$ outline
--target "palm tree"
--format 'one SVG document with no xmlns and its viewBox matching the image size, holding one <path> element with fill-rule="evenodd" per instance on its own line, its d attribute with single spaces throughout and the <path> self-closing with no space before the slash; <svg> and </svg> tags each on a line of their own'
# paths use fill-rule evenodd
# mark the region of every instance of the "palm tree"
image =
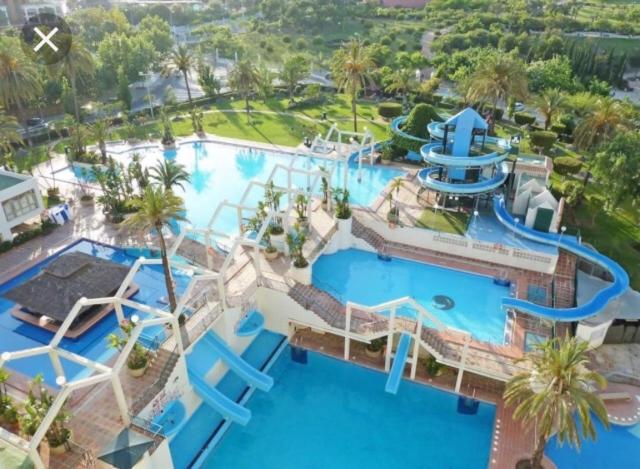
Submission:
<svg viewBox="0 0 640 469">
<path fill-rule="evenodd" d="M 271 71 L 267 65 L 261 62 L 256 69 L 256 74 L 257 80 L 256 87 L 258 94 L 262 99 L 265 104 L 267 99 L 272 96 L 274 91 L 274 87 L 273 82 L 275 77 L 275 73 Z"/>
<path fill-rule="evenodd" d="M 491 102 L 495 111 L 500 100 L 507 102 L 509 98 L 523 100 L 528 92 L 528 86 L 526 72 L 522 61 L 504 54 L 496 54 L 486 59 L 469 78 L 467 94 L 467 98 L 472 102 Z"/>
<path fill-rule="evenodd" d="M 229 84 L 232 89 L 241 95 L 245 102 L 245 108 L 248 119 L 250 119 L 249 97 L 255 90 L 259 82 L 260 78 L 254 65 L 246 58 L 238 61 L 229 74 Z"/>
<path fill-rule="evenodd" d="M 131 203 L 135 211 L 131 216 L 124 221 L 124 225 L 148 233 L 154 229 L 157 233 L 160 246 L 160 252 L 171 313 L 175 311 L 177 304 L 167 252 L 166 242 L 163 233 L 163 228 L 169 227 L 173 220 L 182 221 L 186 220 L 181 214 L 185 211 L 183 200 L 171 191 L 166 191 L 162 185 L 155 186 L 150 185 L 145 188 L 142 198 L 133 198 Z"/>
<path fill-rule="evenodd" d="M 504 396 L 506 405 L 515 406 L 514 417 L 534 426 L 537 439 L 534 452 L 530 462 L 532 468 L 541 469 L 544 450 L 550 437 L 555 433 L 560 444 L 566 441 L 576 447 L 580 447 L 582 437 L 596 439 L 595 428 L 591 417 L 592 413 L 608 428 L 607 411 L 600 397 L 594 393 L 594 386 L 601 388 L 606 387 L 606 381 L 599 373 L 588 370 L 587 342 L 578 342 L 576 338 L 556 338 L 538 346 L 534 352 L 527 354 L 525 360 L 531 364 L 530 370 L 520 373 L 512 378 L 507 385 Z M 578 420 L 582 431 L 577 427 Z"/>
<path fill-rule="evenodd" d="M 310 66 L 308 61 L 304 56 L 297 54 L 286 59 L 283 64 L 279 76 L 280 81 L 285 85 L 288 91 L 290 102 L 294 102 L 294 96 L 296 88 L 299 82 L 305 78 L 306 78 L 309 73 L 309 68 Z"/>
<path fill-rule="evenodd" d="M 389 92 L 396 92 L 401 94 L 403 103 L 403 109 L 406 113 L 407 107 L 407 100 L 408 94 L 416 85 L 415 75 L 410 69 L 402 69 L 394 72 L 391 76 L 391 80 L 385 89 Z"/>
<path fill-rule="evenodd" d="M 110 133 L 109 129 L 110 127 L 109 123 L 106 119 L 102 119 L 93 123 L 89 128 L 91 137 L 96 141 L 101 154 L 101 160 L 102 164 L 106 164 L 107 160 L 106 141 L 109 137 Z"/>
<path fill-rule="evenodd" d="M 608 140 L 620 128 L 625 126 L 626 122 L 625 110 L 619 101 L 613 99 L 608 97 L 601 97 L 596 101 L 594 106 L 579 122 L 574 133 L 575 142 L 578 147 L 588 149 Z"/>
<path fill-rule="evenodd" d="M 21 144 L 23 141 L 19 131 L 20 127 L 16 120 L 13 116 L 7 115 L 1 107 L 0 110 L 0 153 L 5 154 L 13 152 L 13 144 Z"/>
<path fill-rule="evenodd" d="M 365 47 L 362 41 L 358 38 L 354 38 L 349 41 L 339 50 L 333 56 L 331 68 L 332 72 L 332 76 L 339 90 L 345 92 L 350 96 L 353 119 L 354 132 L 357 132 L 357 106 L 356 99 L 361 90 L 365 89 L 371 81 L 370 73 L 375 65 L 369 49 Z"/>
<path fill-rule="evenodd" d="M 149 174 L 149 178 L 154 181 L 159 185 L 163 187 L 166 192 L 172 192 L 176 186 L 184 190 L 184 186 L 183 183 L 189 183 L 190 179 L 190 176 L 183 165 L 171 160 L 164 160 L 157 163 L 156 166 L 150 168 Z"/>
<path fill-rule="evenodd" d="M 196 67 L 196 60 L 189 50 L 185 45 L 180 45 L 171 52 L 164 69 L 165 76 L 177 71 L 182 73 L 187 91 L 189 103 L 192 104 L 192 97 L 188 78 L 190 71 Z"/>
<path fill-rule="evenodd" d="M 20 121 L 25 121 L 25 116 L 23 106 L 25 102 L 34 99 L 42 94 L 42 88 L 37 69 L 33 63 L 24 54 L 17 39 L 4 36 L 0 41 L 0 103 L 4 108 L 8 110 L 13 106 L 17 109 Z"/>
<path fill-rule="evenodd" d="M 86 82 L 93 74 L 95 69 L 95 63 L 91 54 L 78 39 L 74 37 L 72 44 L 68 52 L 63 59 L 51 66 L 52 71 L 57 74 L 65 75 L 69 81 L 73 94 L 75 119 L 81 123 L 80 109 L 78 99 L 78 84 Z"/>
<path fill-rule="evenodd" d="M 555 114 L 564 108 L 566 104 L 566 99 L 563 93 L 557 89 L 547 89 L 536 100 L 536 104 L 538 109 L 545 119 L 544 127 L 547 131 Z"/>
</svg>

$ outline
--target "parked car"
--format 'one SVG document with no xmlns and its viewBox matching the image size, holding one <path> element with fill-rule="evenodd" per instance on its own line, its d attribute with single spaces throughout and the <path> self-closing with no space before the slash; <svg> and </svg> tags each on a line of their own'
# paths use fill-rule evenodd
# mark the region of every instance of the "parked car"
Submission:
<svg viewBox="0 0 640 469">
<path fill-rule="evenodd" d="M 520 102 L 516 102 L 514 106 L 515 111 L 517 112 L 521 112 L 525 110 L 525 108 L 524 104 Z"/>
<path fill-rule="evenodd" d="M 26 123 L 26 127 L 24 127 L 19 131 L 23 137 L 27 135 L 35 136 L 40 135 L 46 132 L 49 128 L 49 124 L 41 118 L 37 117 L 32 117 L 27 119 Z"/>
</svg>

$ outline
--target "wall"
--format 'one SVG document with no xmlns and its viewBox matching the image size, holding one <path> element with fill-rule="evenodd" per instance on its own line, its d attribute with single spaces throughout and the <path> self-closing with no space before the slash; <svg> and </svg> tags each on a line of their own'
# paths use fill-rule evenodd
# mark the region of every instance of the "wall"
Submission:
<svg viewBox="0 0 640 469">
<path fill-rule="evenodd" d="M 12 228 L 32 218 L 37 216 L 44 210 L 44 206 L 37 181 L 34 177 L 0 171 L 8 176 L 24 180 L 24 181 L 4 189 L 0 193 L 0 237 L 5 240 L 12 240 L 11 228 Z M 2 207 L 2 202 L 29 191 L 34 189 L 37 203 L 37 208 L 30 212 L 20 217 L 14 219 L 9 222 L 6 219 L 4 211 Z"/>
<path fill-rule="evenodd" d="M 494 244 L 470 239 L 463 236 L 433 231 L 420 228 L 406 227 L 391 229 L 386 222 L 362 218 L 361 222 L 381 235 L 389 241 L 431 250 L 448 254 L 486 262 L 500 264 L 511 267 L 549 274 L 554 273 L 557 260 L 557 255 L 544 254 L 510 247 L 499 244 Z"/>
<path fill-rule="evenodd" d="M 265 315 L 265 328 L 289 336 L 289 321 L 291 317 L 297 321 L 313 327 L 314 326 L 320 329 L 324 329 L 328 327 L 327 323 L 314 313 L 305 309 L 285 293 L 280 291 L 262 287 L 259 287 L 256 293 L 256 298 L 258 309 Z"/>
</svg>

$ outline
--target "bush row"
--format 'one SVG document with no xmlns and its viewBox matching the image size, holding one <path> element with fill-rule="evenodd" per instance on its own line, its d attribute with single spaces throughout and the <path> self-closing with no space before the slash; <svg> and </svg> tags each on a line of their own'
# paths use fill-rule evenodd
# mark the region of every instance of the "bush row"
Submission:
<svg viewBox="0 0 640 469">
<path fill-rule="evenodd" d="M 49 220 L 44 220 L 38 227 L 31 230 L 20 233 L 14 237 L 13 241 L 7 240 L 0 241 L 0 254 L 8 251 L 14 247 L 26 243 L 26 242 L 39 236 L 49 234 L 57 225 L 53 222 Z"/>
</svg>

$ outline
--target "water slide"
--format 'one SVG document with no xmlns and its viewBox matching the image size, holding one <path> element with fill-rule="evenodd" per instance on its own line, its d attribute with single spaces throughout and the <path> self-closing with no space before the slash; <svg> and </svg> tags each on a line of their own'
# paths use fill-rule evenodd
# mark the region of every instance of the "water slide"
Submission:
<svg viewBox="0 0 640 469">
<path fill-rule="evenodd" d="M 404 371 L 405 366 L 408 356 L 409 347 L 411 342 L 411 336 L 402 332 L 396 351 L 392 366 L 385 387 L 385 391 L 392 394 L 396 394 L 398 390 Z"/>
<path fill-rule="evenodd" d="M 508 165 L 504 162 L 498 166 L 495 174 L 490 178 L 481 177 L 479 181 L 471 183 L 448 183 L 435 178 L 434 176 L 438 174 L 440 170 L 440 166 L 434 166 L 420 170 L 417 176 L 419 181 L 423 186 L 436 191 L 452 194 L 473 194 L 489 192 L 498 188 L 506 181 L 509 173 Z M 449 158 L 453 160 L 458 158 Z"/>
<path fill-rule="evenodd" d="M 243 425 L 247 424 L 251 417 L 250 410 L 238 404 L 220 392 L 213 386 L 209 384 L 202 378 L 192 371 L 188 370 L 189 379 L 196 393 L 202 398 L 204 402 L 216 411 L 220 413 L 224 418 Z"/>
<path fill-rule="evenodd" d="M 273 385 L 273 378 L 253 367 L 243 359 L 216 334 L 212 331 L 208 331 L 202 338 L 212 351 L 212 354 L 219 356 L 227 366 L 250 385 L 264 391 L 269 391 Z"/>
<path fill-rule="evenodd" d="M 629 278 L 627 272 L 617 263 L 611 259 L 584 245 L 574 238 L 553 233 L 546 233 L 534 230 L 516 222 L 506 208 L 504 196 L 495 196 L 494 201 L 494 212 L 499 221 L 513 232 L 525 238 L 545 244 L 557 246 L 605 269 L 611 274 L 613 281 L 605 288 L 596 293 L 590 301 L 582 305 L 571 308 L 556 308 L 535 304 L 525 300 L 513 298 L 503 298 L 502 303 L 503 307 L 516 309 L 523 312 L 550 319 L 569 322 L 582 320 L 598 314 L 602 310 L 611 302 L 623 294 L 629 287 Z"/>
</svg>

